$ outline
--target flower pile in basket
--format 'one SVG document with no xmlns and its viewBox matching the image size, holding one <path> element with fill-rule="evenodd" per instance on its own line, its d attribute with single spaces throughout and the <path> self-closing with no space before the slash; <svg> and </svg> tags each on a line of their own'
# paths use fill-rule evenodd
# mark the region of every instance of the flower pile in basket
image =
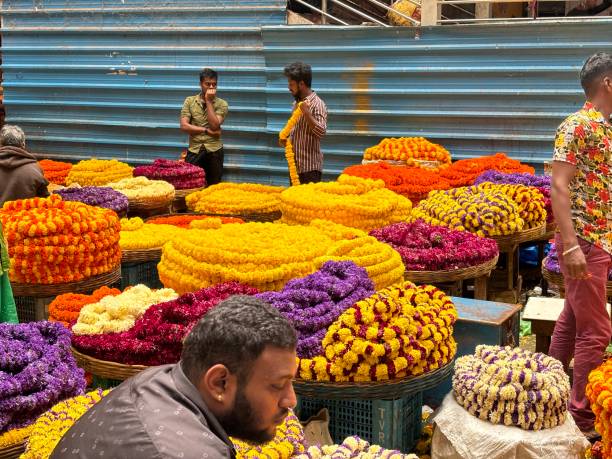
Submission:
<svg viewBox="0 0 612 459">
<path fill-rule="evenodd" d="M 483 345 L 477 345 L 475 354 L 459 357 L 455 363 L 455 372 L 453 378 L 453 390 L 456 400 L 472 415 L 495 424 L 514 425 L 526 430 L 538 430 L 556 427 L 565 423 L 570 389 L 569 379 L 559 361 L 542 353 L 535 353 L 517 348 Z"/>
<path fill-rule="evenodd" d="M 602 436 L 602 445 L 601 452 L 603 458 L 612 458 L 612 360 L 608 359 L 603 362 L 600 366 L 590 372 L 586 389 L 586 395 L 590 403 L 590 407 L 595 415 L 595 428 Z"/>
<path fill-rule="evenodd" d="M 280 204 L 280 193 L 286 188 L 282 187 L 248 183 L 220 183 L 190 194 L 185 199 L 188 209 L 196 212 L 218 214 L 229 214 L 233 215 L 278 212 Z"/>
<path fill-rule="evenodd" d="M 55 322 L 59 322 L 68 327 L 77 321 L 80 311 L 85 305 L 97 302 L 106 296 L 111 295 L 115 296 L 121 294 L 120 290 L 104 286 L 99 288 L 89 295 L 88 294 L 72 293 L 62 294 L 56 297 L 49 305 L 49 321 Z"/>
<path fill-rule="evenodd" d="M 490 156 L 485 156 L 460 160 L 453 163 L 450 167 L 445 169 L 440 172 L 441 176 L 449 181 L 452 187 L 459 187 L 473 185 L 478 176 L 488 170 L 495 170 L 506 173 L 520 173 L 525 172 L 533 174 L 535 171 L 533 167 L 523 164 L 516 160 L 512 159 L 500 152 Z"/>
<path fill-rule="evenodd" d="M 429 192 L 433 190 L 445 190 L 450 188 L 450 183 L 436 172 L 421 168 L 401 166 L 396 166 L 383 162 L 377 162 L 375 163 L 360 165 L 354 165 L 346 168 L 342 173 L 348 175 L 377 180 L 383 180 L 387 189 L 406 197 L 414 203 L 426 198 Z"/>
<path fill-rule="evenodd" d="M 377 288 L 388 286 L 402 278 L 404 268 L 400 255 L 389 246 L 362 232 L 325 221 L 315 221 L 309 226 L 296 226 L 268 223 L 247 223 L 240 225 L 223 225 L 220 229 L 186 231 L 182 237 L 173 239 L 164 245 L 158 269 L 159 277 L 164 285 L 183 293 L 224 282 L 234 281 L 250 285 L 262 291 L 281 290 L 290 279 L 304 276 L 317 270 L 328 260 L 342 261 L 350 260 L 365 268 Z M 347 235 L 353 239 L 346 240 Z"/>
<path fill-rule="evenodd" d="M 120 245 L 123 251 L 161 248 L 165 243 L 174 238 L 180 238 L 187 231 L 185 228 L 174 225 L 166 224 L 152 224 L 144 221 L 139 217 L 121 219 Z"/>
<path fill-rule="evenodd" d="M 281 222 L 292 224 L 306 224 L 315 219 L 322 219 L 367 231 L 388 224 L 406 220 L 410 214 L 412 206 L 408 199 L 386 189 L 383 181 L 379 180 L 364 179 L 343 174 L 334 182 L 311 183 L 288 188 L 280 195 L 282 216 Z"/>
<path fill-rule="evenodd" d="M 32 426 L 31 433 L 27 443 L 26 450 L 20 457 L 20 459 L 39 459 L 48 458 L 64 435 L 76 422 L 80 418 L 94 405 L 111 391 L 98 389 L 93 391 L 67 399 L 58 403 L 38 418 Z"/>
<path fill-rule="evenodd" d="M 129 200 L 125 195 L 108 187 L 82 187 L 74 186 L 57 190 L 53 193 L 60 195 L 64 201 L 72 201 L 81 202 L 93 206 L 106 208 L 114 211 L 121 216 L 127 214 Z"/>
<path fill-rule="evenodd" d="M 126 178 L 116 182 L 109 183 L 108 186 L 121 193 L 127 196 L 130 201 L 143 201 L 148 204 L 152 204 L 156 203 L 163 204 L 173 200 L 175 195 L 175 189 L 171 184 L 162 180 L 150 180 L 145 177 L 136 177 L 132 178 Z"/>
<path fill-rule="evenodd" d="M 76 202 L 63 201 L 59 195 L 52 195 L 48 198 L 35 198 L 6 202 L 0 211 L 0 220 L 8 245 L 11 262 L 10 278 L 12 282 L 34 284 L 53 284 L 80 281 L 95 275 L 103 274 L 112 271 L 120 263 L 121 255 L 119 244 L 119 219 L 113 211 Z"/>
<path fill-rule="evenodd" d="M 133 171 L 134 177 L 142 176 L 152 180 L 163 180 L 173 185 L 176 190 L 190 189 L 204 187 L 206 183 L 203 169 L 187 162 L 162 159 L 157 159 L 150 165 L 144 165 L 135 167 Z"/>
<path fill-rule="evenodd" d="M 72 329 L 74 335 L 86 335 L 99 334 L 111 332 L 115 333 L 128 330 L 133 327 L 136 320 L 142 316 L 149 307 L 160 302 L 168 301 L 177 298 L 178 294 L 170 288 L 153 290 L 142 284 L 128 288 L 118 295 L 109 295 L 104 297 L 97 302 L 88 304 L 82 307 L 77 320 Z"/>
<path fill-rule="evenodd" d="M 515 201 L 518 205 L 520 218 L 525 222 L 524 229 L 538 227 L 544 225 L 547 220 L 547 215 L 544 197 L 537 188 L 523 185 L 495 184 L 488 182 L 484 182 L 477 186 L 479 189 L 487 191 L 502 192 Z"/>
<path fill-rule="evenodd" d="M 70 163 L 45 159 L 42 160 L 38 161 L 38 163 L 42 170 L 45 177 L 50 183 L 58 185 L 66 185 L 66 179 L 73 165 Z"/>
<path fill-rule="evenodd" d="M 304 453 L 294 456 L 294 459 L 373 459 L 377 458 L 386 459 L 419 459 L 415 454 L 404 454 L 396 450 L 389 450 L 377 445 L 372 445 L 368 442 L 356 436 L 352 436 L 345 439 L 342 444 L 336 445 L 312 446 L 307 449 Z"/>
<path fill-rule="evenodd" d="M 479 265 L 495 258 L 498 254 L 498 246 L 494 240 L 479 237 L 469 232 L 452 230 L 445 227 L 429 225 L 421 220 L 417 220 L 412 223 L 398 223 L 371 231 L 370 235 L 382 242 L 387 243 L 400 254 L 407 271 L 432 271 L 451 270 Z"/>
<path fill-rule="evenodd" d="M 300 359 L 298 372 L 301 379 L 323 381 L 353 381 L 357 382 L 380 381 L 419 375 L 436 369 L 450 361 L 455 354 L 456 344 L 452 335 L 457 313 L 451 299 L 432 285 L 418 286 L 406 281 L 381 290 L 366 299 L 357 302 L 343 313 L 330 326 L 322 342 L 323 354 L 309 359 Z"/>
<path fill-rule="evenodd" d="M 33 423 L 38 416 L 63 399 L 82 393 L 86 385 L 83 369 L 78 368 L 70 350 L 70 331 L 59 323 L 42 321 L 20 324 L 0 324 L 0 435 L 12 430 L 26 427 Z M 15 441 L 15 435 L 8 434 L 0 437 L 0 441 L 8 446 L 10 436 L 15 444 L 23 439 Z"/>
<path fill-rule="evenodd" d="M 364 160 L 390 160 L 406 162 L 407 165 L 419 165 L 418 161 L 426 161 L 438 163 L 436 166 L 448 167 L 451 162 L 451 158 L 450 154 L 444 147 L 433 143 L 422 137 L 402 137 L 400 138 L 385 138 L 378 144 L 365 150 L 364 155 Z"/>
<path fill-rule="evenodd" d="M 187 214 L 175 214 L 177 215 L 162 216 L 150 218 L 146 220 L 146 224 L 167 225 L 171 225 L 183 228 L 191 228 L 208 229 L 219 228 L 222 224 L 233 223 L 244 223 L 243 219 L 232 217 L 217 217 L 205 215 Z M 199 222 L 192 225 L 194 221 Z M 199 221 L 204 220 L 203 223 Z"/>
<path fill-rule="evenodd" d="M 289 281 L 281 291 L 261 293 L 257 296 L 278 309 L 294 326 L 298 334 L 297 356 L 301 358 L 310 358 L 322 354 L 323 350 L 321 344 L 329 326 L 348 308 L 358 301 L 367 298 L 375 293 L 374 286 L 364 269 L 349 261 L 340 262 L 328 261 L 318 271 L 305 277 Z"/>
<path fill-rule="evenodd" d="M 83 186 L 103 186 L 108 184 L 125 178 L 132 177 L 132 169 L 128 164 L 115 160 L 107 160 L 92 159 L 81 161 L 72 167 L 66 179 L 66 185 L 77 184 Z"/>
<path fill-rule="evenodd" d="M 257 459 L 264 458 L 287 459 L 294 458 L 305 450 L 304 443 L 304 434 L 302 426 L 295 414 L 291 410 L 283 422 L 276 429 L 276 433 L 274 439 L 262 445 L 254 445 L 235 438 L 230 438 L 235 447 L 237 455 L 237 459 Z"/>
<path fill-rule="evenodd" d="M 85 354 L 103 360 L 126 364 L 151 366 L 178 362 L 180 358 L 183 339 L 199 319 L 220 302 L 232 295 L 238 294 L 253 295 L 258 290 L 236 283 L 226 283 L 182 295 L 177 298 L 150 305 L 133 323 L 131 327 L 120 332 L 107 332 L 100 334 L 75 334 L 72 338 L 73 347 Z"/>
</svg>

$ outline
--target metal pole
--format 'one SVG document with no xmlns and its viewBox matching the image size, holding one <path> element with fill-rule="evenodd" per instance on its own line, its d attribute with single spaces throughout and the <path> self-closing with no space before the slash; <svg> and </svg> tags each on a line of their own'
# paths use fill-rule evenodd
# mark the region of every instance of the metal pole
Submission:
<svg viewBox="0 0 612 459">
<path fill-rule="evenodd" d="M 352 7 L 344 3 L 339 0 L 331 0 L 335 3 L 360 16 L 372 22 L 374 22 L 381 26 L 386 27 L 390 27 L 389 25 L 382 22 L 372 17 L 367 14 Z"/>
<path fill-rule="evenodd" d="M 317 8 L 303 0 L 294 0 L 297 2 L 323 15 L 324 16 L 328 17 L 337 22 L 343 25 L 348 26 L 349 24 L 340 19 L 337 18 Z"/>
<path fill-rule="evenodd" d="M 415 25 L 419 25 L 419 21 L 418 21 L 411 17 L 399 11 L 392 8 L 385 4 L 380 2 L 377 0 L 367 0 L 374 4 L 389 11 L 393 12 L 409 21 Z M 421 6 L 420 4 L 413 0 L 407 0 L 411 3 L 415 5 L 420 8 Z"/>
<path fill-rule="evenodd" d="M 321 8 L 324 13 L 327 13 L 327 0 L 322 0 L 321 3 Z M 326 16 L 323 14 L 321 17 L 321 22 L 322 24 L 326 24 Z"/>
</svg>

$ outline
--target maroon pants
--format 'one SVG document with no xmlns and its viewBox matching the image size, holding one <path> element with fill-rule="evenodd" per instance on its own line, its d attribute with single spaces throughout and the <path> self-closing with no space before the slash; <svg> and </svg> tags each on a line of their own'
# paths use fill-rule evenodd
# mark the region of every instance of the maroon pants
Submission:
<svg viewBox="0 0 612 459">
<path fill-rule="evenodd" d="M 579 280 L 569 279 L 561 254 L 565 249 L 562 244 L 560 235 L 556 234 L 556 243 L 561 269 L 564 275 L 565 293 L 565 301 L 564 308 L 555 325 L 549 355 L 560 360 L 567 370 L 570 360 L 574 357 L 573 380 L 569 409 L 576 423 L 581 430 L 589 430 L 593 428 L 595 418 L 585 393 L 589 372 L 602 363 L 603 354 L 610 341 L 612 331 L 610 318 L 606 310 L 606 285 L 608 272 L 611 262 L 611 255 L 599 248 L 581 239 L 577 240 L 586 258 L 588 271 L 591 275 L 590 279 Z"/>
</svg>

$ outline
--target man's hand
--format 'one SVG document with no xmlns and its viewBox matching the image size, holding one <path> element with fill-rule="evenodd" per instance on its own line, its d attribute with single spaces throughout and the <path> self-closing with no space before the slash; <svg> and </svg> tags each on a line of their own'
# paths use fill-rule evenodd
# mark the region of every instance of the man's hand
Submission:
<svg viewBox="0 0 612 459">
<path fill-rule="evenodd" d="M 301 103 L 300 108 L 303 114 L 307 115 L 311 115 L 311 113 L 309 103 L 307 100 L 305 100 Z"/>
<path fill-rule="evenodd" d="M 569 277 L 573 279 L 587 279 L 589 276 L 586 259 L 581 249 L 576 249 L 564 256 L 560 254 L 563 258 L 564 263 L 568 272 Z M 565 251 L 568 249 L 564 247 Z"/>
<path fill-rule="evenodd" d="M 279 146 L 285 148 L 287 143 L 287 139 L 280 139 L 279 137 L 279 143 L 278 141 Z"/>
<path fill-rule="evenodd" d="M 209 88 L 211 89 L 207 89 L 205 95 L 205 100 L 208 102 L 213 102 L 216 96 L 216 88 Z"/>
</svg>

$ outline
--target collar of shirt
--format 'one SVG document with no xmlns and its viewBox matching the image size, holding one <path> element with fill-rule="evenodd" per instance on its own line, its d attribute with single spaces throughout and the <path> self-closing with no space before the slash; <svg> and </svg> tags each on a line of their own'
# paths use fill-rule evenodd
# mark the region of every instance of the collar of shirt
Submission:
<svg viewBox="0 0 612 459">
<path fill-rule="evenodd" d="M 316 98 L 316 94 L 313 90 L 310 95 L 303 99 L 304 100 L 308 100 L 310 102 L 315 96 Z"/>
<path fill-rule="evenodd" d="M 603 114 L 595 108 L 594 104 L 590 101 L 586 101 L 583 107 L 583 109 L 587 114 L 590 119 L 596 122 L 603 123 L 605 124 L 610 122 L 610 120 L 606 120 Z"/>
<path fill-rule="evenodd" d="M 180 361 L 172 370 L 172 377 L 178 391 L 191 401 L 199 408 L 206 419 L 212 431 L 226 444 L 230 447 L 233 455 L 235 456 L 235 449 L 233 444 L 227 434 L 214 415 L 209 409 L 205 403 L 196 387 L 191 383 L 184 373 Z"/>
</svg>

